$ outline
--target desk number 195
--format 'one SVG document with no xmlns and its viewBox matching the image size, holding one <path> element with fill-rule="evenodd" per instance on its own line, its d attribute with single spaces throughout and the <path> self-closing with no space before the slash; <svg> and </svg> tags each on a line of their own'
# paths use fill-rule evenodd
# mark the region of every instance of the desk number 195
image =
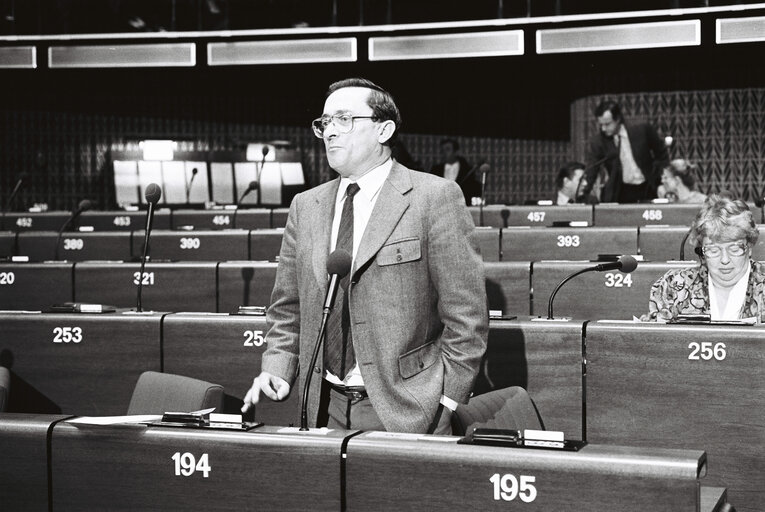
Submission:
<svg viewBox="0 0 765 512">
<path fill-rule="evenodd" d="M 198 461 L 196 461 L 194 455 L 188 452 L 181 454 L 180 452 L 176 452 L 172 457 L 175 462 L 175 476 L 191 476 L 197 471 L 202 472 L 204 478 L 208 477 L 211 470 L 207 453 L 203 453 Z"/>
<path fill-rule="evenodd" d="M 535 476 L 521 475 L 519 480 L 514 474 L 506 474 L 502 475 L 496 473 L 489 479 L 493 484 L 493 496 L 495 500 L 513 501 L 516 497 L 520 497 L 523 502 L 530 503 L 534 501 L 537 495 L 537 489 L 533 484 L 535 481 Z"/>
</svg>

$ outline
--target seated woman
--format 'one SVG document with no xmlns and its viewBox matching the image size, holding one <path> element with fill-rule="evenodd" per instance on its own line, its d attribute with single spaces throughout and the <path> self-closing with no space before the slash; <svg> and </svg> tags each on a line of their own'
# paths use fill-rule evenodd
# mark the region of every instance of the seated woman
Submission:
<svg viewBox="0 0 765 512">
<path fill-rule="evenodd" d="M 700 264 L 692 268 L 670 270 L 653 284 L 650 294 L 649 313 L 641 317 L 641 321 L 653 321 L 664 322 L 674 320 L 681 314 L 710 314 L 712 320 L 730 320 L 754 317 L 758 323 L 765 322 L 765 266 L 751 259 L 752 251 L 758 239 L 758 231 L 751 212 L 745 202 L 715 195 L 711 195 L 701 208 L 692 225 L 690 239 L 700 260 Z"/>
<path fill-rule="evenodd" d="M 664 168 L 661 179 L 662 184 L 659 188 L 659 197 L 663 197 L 668 199 L 672 202 L 687 204 L 698 203 L 703 203 L 707 196 L 696 190 L 696 166 L 683 159 L 675 159 L 670 162 L 668 166 Z"/>
</svg>

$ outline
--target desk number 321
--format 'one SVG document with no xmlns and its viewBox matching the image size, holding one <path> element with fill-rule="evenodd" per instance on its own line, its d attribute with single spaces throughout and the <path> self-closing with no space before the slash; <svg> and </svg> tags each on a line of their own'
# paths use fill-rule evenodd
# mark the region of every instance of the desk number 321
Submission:
<svg viewBox="0 0 765 512">
<path fill-rule="evenodd" d="M 211 467 L 209 464 L 208 453 L 203 453 L 197 462 L 194 455 L 188 452 L 181 454 L 180 452 L 176 452 L 172 457 L 172 459 L 175 463 L 175 476 L 191 476 L 196 472 L 201 472 L 204 478 L 208 478 Z"/>
</svg>

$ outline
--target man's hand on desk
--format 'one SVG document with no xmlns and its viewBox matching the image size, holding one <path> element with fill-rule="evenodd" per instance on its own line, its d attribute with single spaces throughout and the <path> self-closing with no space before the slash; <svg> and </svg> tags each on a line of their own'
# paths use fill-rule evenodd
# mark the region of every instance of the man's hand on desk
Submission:
<svg viewBox="0 0 765 512">
<path fill-rule="evenodd" d="M 261 391 L 269 398 L 275 401 L 280 401 L 286 398 L 290 391 L 290 385 L 284 379 L 266 372 L 262 372 L 259 376 L 253 379 L 253 383 L 246 395 L 244 399 L 244 404 L 241 410 L 244 414 L 253 406 L 259 402 Z"/>
</svg>

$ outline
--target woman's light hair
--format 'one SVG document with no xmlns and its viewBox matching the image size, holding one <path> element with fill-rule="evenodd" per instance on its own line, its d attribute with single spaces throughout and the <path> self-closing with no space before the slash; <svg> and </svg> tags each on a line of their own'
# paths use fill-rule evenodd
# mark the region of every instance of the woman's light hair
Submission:
<svg viewBox="0 0 765 512">
<path fill-rule="evenodd" d="M 695 247 L 702 247 L 705 236 L 715 243 L 739 241 L 744 239 L 751 248 L 757 243 L 759 233 L 751 211 L 745 202 L 712 193 L 703 204 L 692 225 L 690 238 L 692 243 Z"/>
</svg>

